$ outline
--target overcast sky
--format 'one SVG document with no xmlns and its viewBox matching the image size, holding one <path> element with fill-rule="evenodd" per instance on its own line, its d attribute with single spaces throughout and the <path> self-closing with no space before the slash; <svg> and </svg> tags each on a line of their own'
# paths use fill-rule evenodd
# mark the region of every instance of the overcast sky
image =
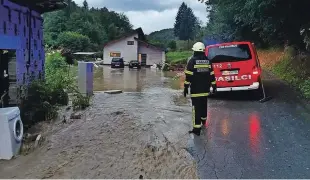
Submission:
<svg viewBox="0 0 310 180">
<path fill-rule="evenodd" d="M 131 22 L 134 26 L 134 28 L 141 27 L 146 34 L 163 29 L 168 28 L 172 28 L 174 23 L 176 14 L 179 7 L 183 1 L 190 7 L 193 9 L 195 15 L 205 24 L 207 20 L 206 15 L 205 5 L 197 1 L 199 0 L 137 0 L 88 0 L 89 7 L 106 7 L 110 10 L 113 10 L 118 12 L 122 12 L 127 15 Z M 77 4 L 82 5 L 83 0 L 74 0 Z"/>
</svg>

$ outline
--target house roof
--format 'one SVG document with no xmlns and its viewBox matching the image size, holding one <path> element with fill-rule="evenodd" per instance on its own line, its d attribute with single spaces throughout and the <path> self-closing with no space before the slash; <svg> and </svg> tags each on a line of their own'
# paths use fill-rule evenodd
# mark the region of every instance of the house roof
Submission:
<svg viewBox="0 0 310 180">
<path fill-rule="evenodd" d="M 28 7 L 40 13 L 43 13 L 53 11 L 64 8 L 68 5 L 65 2 L 65 0 L 33 0 L 29 1 L 23 0 L 9 0 L 12 2 L 19 4 L 23 6 Z"/>
<path fill-rule="evenodd" d="M 119 41 L 131 36 L 135 34 L 138 34 L 138 39 L 142 40 L 146 40 L 145 34 L 144 33 L 142 29 L 143 28 L 138 28 L 136 29 L 131 31 L 125 34 L 121 37 L 117 39 L 110 41 L 104 44 L 104 47 L 108 45 L 113 44 Z"/>
<path fill-rule="evenodd" d="M 147 46 L 152 48 L 155 49 L 162 51 L 165 51 L 165 48 L 160 47 L 152 44 L 148 42 L 135 38 L 135 40 L 136 40 L 141 43 L 147 45 Z"/>
</svg>

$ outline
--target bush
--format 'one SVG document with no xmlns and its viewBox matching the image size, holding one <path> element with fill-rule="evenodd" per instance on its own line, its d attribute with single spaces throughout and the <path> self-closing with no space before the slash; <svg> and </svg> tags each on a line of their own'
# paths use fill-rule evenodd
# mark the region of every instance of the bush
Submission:
<svg viewBox="0 0 310 180">
<path fill-rule="evenodd" d="M 27 98 L 22 100 L 21 107 L 21 114 L 24 124 L 26 128 L 38 122 L 46 120 L 54 119 L 57 115 L 57 106 L 54 105 L 57 103 L 53 104 L 51 103 L 53 102 L 57 102 L 59 99 L 59 97 L 53 96 L 53 90 L 51 89 L 47 86 L 46 85 L 44 81 L 35 81 L 31 83 L 31 84 L 28 88 L 28 94 Z M 65 101 L 64 99 L 60 99 L 63 103 Z"/>
<path fill-rule="evenodd" d="M 23 118 L 26 127 L 30 126 L 38 122 L 47 120 L 51 120 L 57 117 L 57 111 L 59 105 L 68 105 L 69 101 L 69 93 L 74 95 L 73 103 L 74 107 L 80 108 L 84 109 L 85 107 L 89 106 L 90 97 L 84 97 L 80 95 L 77 89 L 77 84 L 74 78 L 74 74 L 70 72 L 69 65 L 66 63 L 65 58 L 60 55 L 60 52 L 52 52 L 47 54 L 46 59 L 45 72 L 45 80 L 33 81 L 28 88 L 28 94 L 27 98 L 22 100 L 21 109 L 21 114 Z"/>
<path fill-rule="evenodd" d="M 80 94 L 75 94 L 75 98 L 74 96 L 72 103 L 73 107 L 74 110 L 83 109 L 87 108 L 90 104 L 90 98 L 88 96 L 84 96 Z"/>
<path fill-rule="evenodd" d="M 306 98 L 310 98 L 310 79 L 305 80 L 302 84 L 301 82 L 300 88 L 302 92 Z"/>
</svg>

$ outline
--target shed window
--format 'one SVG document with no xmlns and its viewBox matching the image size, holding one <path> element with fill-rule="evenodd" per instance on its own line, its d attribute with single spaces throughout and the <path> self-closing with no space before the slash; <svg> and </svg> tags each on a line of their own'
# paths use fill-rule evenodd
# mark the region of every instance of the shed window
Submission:
<svg viewBox="0 0 310 180">
<path fill-rule="evenodd" d="M 127 45 L 134 45 L 134 41 L 127 41 Z"/>
<path fill-rule="evenodd" d="M 110 57 L 121 57 L 121 53 L 119 52 L 110 52 Z"/>
</svg>

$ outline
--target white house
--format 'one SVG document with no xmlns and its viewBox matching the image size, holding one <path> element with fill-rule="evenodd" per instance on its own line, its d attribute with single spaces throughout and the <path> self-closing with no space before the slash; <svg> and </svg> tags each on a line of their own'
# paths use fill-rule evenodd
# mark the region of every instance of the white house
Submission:
<svg viewBox="0 0 310 180">
<path fill-rule="evenodd" d="M 164 49 L 151 44 L 147 42 L 144 34 L 141 28 L 138 28 L 120 38 L 107 43 L 104 46 L 103 52 L 103 56 L 104 64 L 107 65 L 111 64 L 112 58 L 117 57 L 122 57 L 127 65 L 131 60 L 138 60 L 142 66 L 152 66 L 153 64 L 164 63 L 166 59 L 165 51 Z"/>
</svg>

